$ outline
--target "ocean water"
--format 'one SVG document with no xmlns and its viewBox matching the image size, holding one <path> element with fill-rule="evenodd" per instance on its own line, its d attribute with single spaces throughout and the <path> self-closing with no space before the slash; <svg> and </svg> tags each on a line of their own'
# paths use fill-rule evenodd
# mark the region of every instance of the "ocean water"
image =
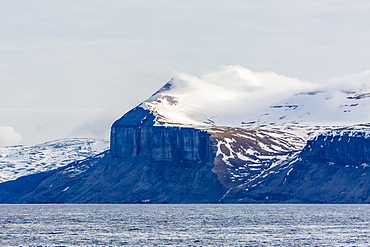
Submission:
<svg viewBox="0 0 370 247">
<path fill-rule="evenodd" d="M 173 205 L 169 204 L 155 205 L 148 204 L 130 205 L 101 204 L 97 205 L 50 204 L 46 205 L 0 205 L 0 246 L 370 246 L 370 205 L 294 205 L 272 204 L 245 204 L 239 205 L 231 204 L 187 204 Z"/>
</svg>

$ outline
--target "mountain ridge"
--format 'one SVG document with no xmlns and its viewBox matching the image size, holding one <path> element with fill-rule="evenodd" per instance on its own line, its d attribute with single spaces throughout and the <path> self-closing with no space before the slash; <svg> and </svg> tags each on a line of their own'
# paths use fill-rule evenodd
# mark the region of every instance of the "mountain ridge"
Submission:
<svg viewBox="0 0 370 247">
<path fill-rule="evenodd" d="M 67 138 L 46 142 L 41 144 L 30 146 L 24 146 L 20 145 L 16 146 L 11 146 L 0 148 L 0 183 L 16 179 L 20 177 L 41 172 L 43 172 L 65 166 L 75 161 L 84 159 L 88 157 L 93 156 L 105 151 L 109 148 L 109 141 L 103 139 L 81 138 Z"/>
</svg>

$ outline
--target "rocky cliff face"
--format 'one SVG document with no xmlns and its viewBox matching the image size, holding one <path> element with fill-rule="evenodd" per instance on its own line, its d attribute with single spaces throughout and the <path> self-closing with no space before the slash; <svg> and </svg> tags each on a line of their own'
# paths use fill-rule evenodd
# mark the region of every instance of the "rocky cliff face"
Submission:
<svg viewBox="0 0 370 247">
<path fill-rule="evenodd" d="M 194 128 L 153 126 L 154 115 L 148 110 L 138 107 L 136 107 L 114 123 L 111 130 L 111 156 L 119 158 L 125 158 L 144 157 L 153 161 L 177 161 L 181 160 L 192 161 L 211 161 L 214 155 L 214 151 L 209 137 L 210 135 L 206 131 Z"/>
<path fill-rule="evenodd" d="M 357 165 L 370 162 L 370 137 L 369 132 L 357 130 L 335 130 L 320 134 L 316 137 L 308 142 L 301 154 L 302 159 L 319 162 L 327 162 L 332 164 Z"/>
</svg>

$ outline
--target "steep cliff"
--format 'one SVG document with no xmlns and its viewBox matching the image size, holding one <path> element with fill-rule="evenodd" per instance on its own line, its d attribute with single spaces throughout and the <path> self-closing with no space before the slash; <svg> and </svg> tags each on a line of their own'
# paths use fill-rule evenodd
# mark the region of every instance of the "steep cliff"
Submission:
<svg viewBox="0 0 370 247">
<path fill-rule="evenodd" d="M 302 160 L 309 160 L 312 162 L 327 162 L 331 164 L 338 164 L 359 166 L 361 164 L 370 162 L 370 132 L 367 132 L 366 129 L 361 130 L 341 129 L 322 133 L 308 142 L 307 145 L 301 154 Z"/>
<path fill-rule="evenodd" d="M 204 130 L 186 127 L 176 127 L 154 126 L 154 121 L 155 117 L 152 112 L 139 106 L 130 111 L 112 125 L 111 132 L 111 146 L 110 148 L 112 157 L 123 158 L 143 157 L 153 161 L 180 161 L 184 160 L 191 161 L 211 161 L 214 154 L 211 141 L 208 133 Z"/>
</svg>

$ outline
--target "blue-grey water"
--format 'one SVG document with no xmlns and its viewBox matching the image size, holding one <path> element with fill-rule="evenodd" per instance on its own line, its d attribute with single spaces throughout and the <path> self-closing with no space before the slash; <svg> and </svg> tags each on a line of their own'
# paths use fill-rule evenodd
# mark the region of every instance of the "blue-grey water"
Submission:
<svg viewBox="0 0 370 247">
<path fill-rule="evenodd" d="M 221 205 L 217 204 L 157 205 L 144 204 L 136 205 L 72 205 L 59 204 L 55 205 L 0 205 L 0 246 L 130 246 L 370 246 L 370 205 L 291 205 L 273 204 Z"/>
</svg>

